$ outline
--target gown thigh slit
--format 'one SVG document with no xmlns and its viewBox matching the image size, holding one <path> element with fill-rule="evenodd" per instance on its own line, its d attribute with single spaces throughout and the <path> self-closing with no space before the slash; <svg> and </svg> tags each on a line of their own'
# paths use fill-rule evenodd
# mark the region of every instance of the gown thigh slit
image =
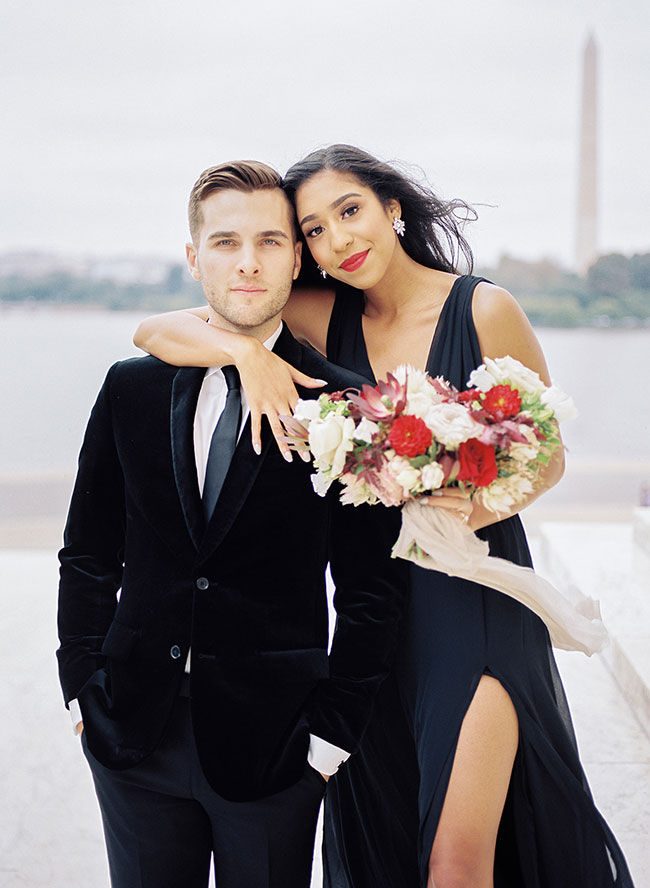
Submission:
<svg viewBox="0 0 650 888">
<path fill-rule="evenodd" d="M 517 716 L 519 740 L 496 842 L 494 888 L 634 888 L 621 848 L 595 806 L 580 762 L 570 714 L 546 629 L 540 618 L 520 603 L 488 587 L 409 564 L 408 602 L 393 670 L 380 689 L 361 748 L 330 781 L 324 804 L 324 888 L 427 888 L 429 861 L 449 781 L 462 723 L 483 674 L 496 678 L 510 697 Z M 461 390 L 482 359 L 471 310 L 473 290 L 481 278 L 465 275 L 456 280 L 443 307 L 433 338 L 426 370 L 433 376 L 441 375 Z M 327 348 L 329 360 L 373 379 L 362 330 L 363 294 L 342 284 L 336 297 L 328 331 Z M 513 516 L 476 532 L 489 544 L 491 554 L 524 566 L 533 567 L 520 516 Z M 396 510 L 387 509 L 387 520 L 395 520 Z"/>
</svg>

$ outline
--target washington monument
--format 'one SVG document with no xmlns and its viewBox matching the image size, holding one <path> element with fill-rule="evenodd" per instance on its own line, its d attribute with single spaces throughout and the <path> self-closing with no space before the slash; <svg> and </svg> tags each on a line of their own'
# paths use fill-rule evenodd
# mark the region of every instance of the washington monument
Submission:
<svg viewBox="0 0 650 888">
<path fill-rule="evenodd" d="M 579 162 L 579 179 L 577 217 L 576 265 L 579 274 L 585 274 L 589 267 L 596 259 L 598 254 L 597 237 L 597 46 L 591 33 L 584 48 Z"/>
</svg>

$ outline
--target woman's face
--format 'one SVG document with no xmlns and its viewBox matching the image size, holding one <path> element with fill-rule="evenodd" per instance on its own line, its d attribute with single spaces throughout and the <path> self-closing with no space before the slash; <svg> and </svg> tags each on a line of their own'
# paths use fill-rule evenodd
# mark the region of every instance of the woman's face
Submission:
<svg viewBox="0 0 650 888">
<path fill-rule="evenodd" d="M 398 201 L 391 201 L 387 207 L 383 205 L 372 190 L 363 184 L 352 174 L 330 170 L 322 170 L 298 188 L 296 195 L 296 209 L 300 227 L 315 261 L 331 276 L 360 289 L 367 289 L 377 284 L 384 276 L 398 246 L 397 237 L 392 226 L 393 219 L 401 214 Z"/>
</svg>

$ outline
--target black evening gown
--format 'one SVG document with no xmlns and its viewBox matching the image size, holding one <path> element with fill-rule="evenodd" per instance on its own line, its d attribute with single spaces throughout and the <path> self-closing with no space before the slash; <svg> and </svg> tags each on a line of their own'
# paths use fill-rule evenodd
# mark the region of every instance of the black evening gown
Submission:
<svg viewBox="0 0 650 888">
<path fill-rule="evenodd" d="M 394 670 L 381 688 L 372 720 L 359 750 L 329 783 L 325 810 L 324 865 L 326 888 L 426 888 L 428 862 L 449 779 L 461 723 L 483 673 L 496 677 L 511 696 L 519 720 L 519 745 L 498 838 L 495 867 L 495 888 L 634 888 L 621 848 L 594 804 L 580 762 L 568 707 L 545 626 L 535 614 L 514 600 L 490 588 L 411 565 L 409 604 Z M 442 375 L 458 388 L 464 388 L 472 370 L 483 362 L 471 312 L 473 290 L 481 278 L 462 276 L 456 280 L 441 314 L 428 356 L 427 369 L 432 376 Z M 327 338 L 327 359 L 373 379 L 362 331 L 363 294 L 342 286 L 336 298 Z M 524 531 L 518 515 L 478 531 L 489 542 L 491 554 L 532 567 Z"/>
</svg>

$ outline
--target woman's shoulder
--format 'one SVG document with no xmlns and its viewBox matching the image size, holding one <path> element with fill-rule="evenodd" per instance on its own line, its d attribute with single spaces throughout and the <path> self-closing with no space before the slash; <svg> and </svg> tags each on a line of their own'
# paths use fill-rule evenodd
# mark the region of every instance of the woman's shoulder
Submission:
<svg viewBox="0 0 650 888">
<path fill-rule="evenodd" d="M 515 297 L 505 288 L 486 280 L 479 280 L 473 290 L 472 305 L 472 313 L 475 325 L 478 332 L 482 329 L 489 328 L 496 324 L 520 324 L 527 321 L 525 314 Z"/>
<path fill-rule="evenodd" d="M 475 287 L 472 305 L 473 320 L 483 356 L 495 357 L 510 355 L 536 371 L 547 384 L 549 384 L 548 371 L 541 348 L 533 329 L 525 313 L 514 296 L 506 289 L 490 282 L 480 281 Z"/>
</svg>

